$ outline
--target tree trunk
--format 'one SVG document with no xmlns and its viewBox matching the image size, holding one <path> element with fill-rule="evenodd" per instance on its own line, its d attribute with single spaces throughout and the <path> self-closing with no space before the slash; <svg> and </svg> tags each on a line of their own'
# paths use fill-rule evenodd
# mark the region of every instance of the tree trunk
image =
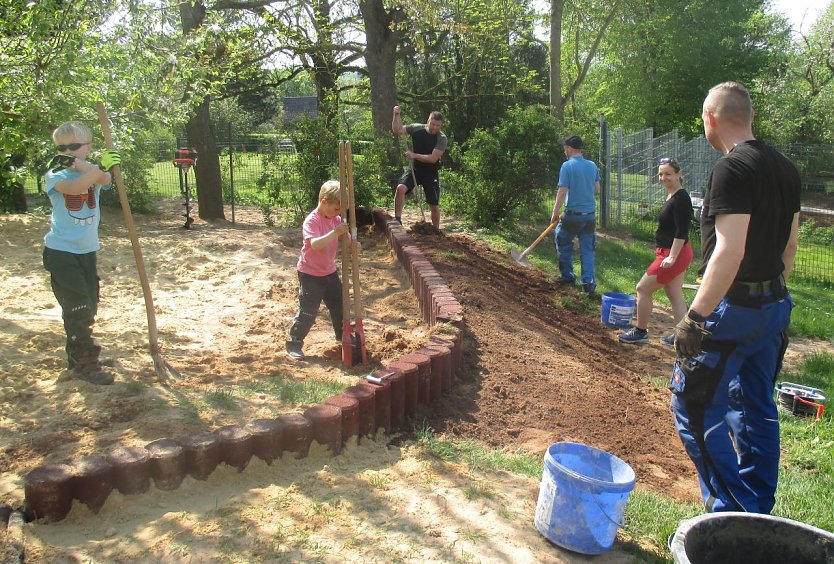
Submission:
<svg viewBox="0 0 834 564">
<path fill-rule="evenodd" d="M 392 30 L 393 18 L 391 13 L 386 12 L 382 0 L 360 0 L 359 6 L 364 21 L 366 41 L 365 59 L 369 74 L 372 121 L 376 137 L 384 138 L 391 134 L 392 111 L 397 99 L 397 87 L 395 79 L 396 49 L 400 33 Z"/>
<path fill-rule="evenodd" d="M 216 139 L 210 123 L 210 100 L 207 96 L 197 108 L 194 116 L 189 119 L 186 128 L 189 145 L 198 151 L 198 163 L 195 168 L 196 186 L 198 198 L 199 217 L 207 221 L 225 219 L 219 158 L 216 146 Z M 194 2 L 182 2 L 179 6 L 183 32 L 186 36 L 204 23 L 206 7 L 198 0 Z"/>
<path fill-rule="evenodd" d="M 366 41 L 365 57 L 370 83 L 370 96 L 372 119 L 375 136 L 380 139 L 392 139 L 391 125 L 393 108 L 397 103 L 397 87 L 395 77 L 396 53 L 400 32 L 393 31 L 393 24 L 398 13 L 386 11 L 382 0 L 360 0 L 359 6 L 364 22 Z M 388 157 L 389 170 L 386 175 L 392 184 L 399 175 L 399 145 L 397 136 L 393 136 L 393 143 L 389 146 Z"/>
<path fill-rule="evenodd" d="M 561 125 L 564 121 L 564 106 L 561 93 L 561 42 L 562 20 L 564 9 L 565 0 L 551 0 L 550 29 L 550 50 L 549 55 L 550 77 L 550 102 L 551 114 L 558 120 Z"/>
<path fill-rule="evenodd" d="M 198 158 L 197 164 L 194 168 L 197 189 L 199 216 L 202 220 L 211 221 L 225 218 L 223 203 L 220 163 L 216 145 L 216 138 L 210 122 L 210 100 L 207 96 L 197 109 L 196 114 L 186 123 L 186 132 L 190 146 L 197 150 Z"/>
</svg>

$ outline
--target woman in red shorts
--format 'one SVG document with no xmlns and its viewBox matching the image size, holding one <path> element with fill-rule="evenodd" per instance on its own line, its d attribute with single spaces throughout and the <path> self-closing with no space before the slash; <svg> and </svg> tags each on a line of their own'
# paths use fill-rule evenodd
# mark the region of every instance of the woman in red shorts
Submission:
<svg viewBox="0 0 834 564">
<path fill-rule="evenodd" d="M 619 335 L 619 340 L 625 343 L 640 344 L 648 342 L 648 326 L 653 306 L 652 296 L 660 287 L 664 289 L 670 301 L 675 324 L 682 319 L 687 310 L 682 288 L 685 271 L 693 259 L 693 251 L 689 241 L 689 231 L 693 209 L 690 196 L 682 187 L 683 178 L 679 163 L 671 158 L 663 158 L 659 160 L 658 179 L 667 191 L 665 202 L 660 212 L 658 226 L 655 234 L 656 248 L 656 257 L 637 285 L 637 319 L 635 327 Z M 661 343 L 672 346 L 674 342 L 674 334 L 660 339 Z"/>
</svg>

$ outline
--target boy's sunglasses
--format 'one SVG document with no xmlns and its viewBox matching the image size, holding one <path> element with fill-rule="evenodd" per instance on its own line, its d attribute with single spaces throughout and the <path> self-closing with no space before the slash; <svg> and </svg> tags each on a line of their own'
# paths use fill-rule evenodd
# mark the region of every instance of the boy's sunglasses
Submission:
<svg viewBox="0 0 834 564">
<path fill-rule="evenodd" d="M 74 143 L 63 145 L 57 145 L 58 151 L 64 151 L 68 150 L 73 151 L 77 150 L 86 145 L 91 144 L 88 142 L 84 143 Z"/>
</svg>

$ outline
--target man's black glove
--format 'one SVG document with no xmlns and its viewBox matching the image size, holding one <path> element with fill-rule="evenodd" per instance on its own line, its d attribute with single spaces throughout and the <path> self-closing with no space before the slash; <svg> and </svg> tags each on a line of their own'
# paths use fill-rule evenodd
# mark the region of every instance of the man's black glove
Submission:
<svg viewBox="0 0 834 564">
<path fill-rule="evenodd" d="M 111 149 L 103 150 L 101 157 L 99 167 L 101 170 L 109 172 L 113 167 L 117 165 L 121 165 L 121 157 L 120 153 L 116 150 Z"/>
<path fill-rule="evenodd" d="M 675 346 L 677 353 L 680 358 L 690 358 L 699 354 L 702 349 L 702 339 L 712 334 L 705 329 L 705 318 L 696 312 L 690 310 L 676 326 L 674 330 L 675 340 Z"/>
<path fill-rule="evenodd" d="M 68 168 L 72 167 L 75 160 L 74 156 L 66 154 L 57 154 L 48 162 L 47 169 L 48 169 L 55 173 Z"/>
</svg>

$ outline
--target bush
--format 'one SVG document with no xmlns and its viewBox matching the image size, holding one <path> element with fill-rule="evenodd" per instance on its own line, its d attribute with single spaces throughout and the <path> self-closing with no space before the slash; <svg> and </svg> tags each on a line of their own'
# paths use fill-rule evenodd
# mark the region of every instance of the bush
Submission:
<svg viewBox="0 0 834 564">
<path fill-rule="evenodd" d="M 383 140 L 376 140 L 371 143 L 362 143 L 361 148 L 361 154 L 357 154 L 357 146 L 352 146 L 353 156 L 354 182 L 356 205 L 369 207 L 378 206 L 384 206 L 386 202 L 391 201 L 392 195 L 386 175 L 388 143 Z"/>
<path fill-rule="evenodd" d="M 562 147 L 559 143 L 559 133 L 558 122 L 549 114 L 545 105 L 511 109 L 498 125 L 488 130 L 477 129 L 463 147 L 460 174 L 446 172 L 446 181 L 456 185 L 456 193 L 449 203 L 450 209 L 461 213 L 478 225 L 490 226 L 506 218 L 514 211 L 530 204 L 540 198 L 542 188 L 555 189 L 558 178 L 558 169 L 564 159 Z"/>
<path fill-rule="evenodd" d="M 817 227 L 816 223 L 812 218 L 800 224 L 798 232 L 798 238 L 800 242 L 816 244 L 826 246 L 834 245 L 834 227 Z"/>
</svg>

